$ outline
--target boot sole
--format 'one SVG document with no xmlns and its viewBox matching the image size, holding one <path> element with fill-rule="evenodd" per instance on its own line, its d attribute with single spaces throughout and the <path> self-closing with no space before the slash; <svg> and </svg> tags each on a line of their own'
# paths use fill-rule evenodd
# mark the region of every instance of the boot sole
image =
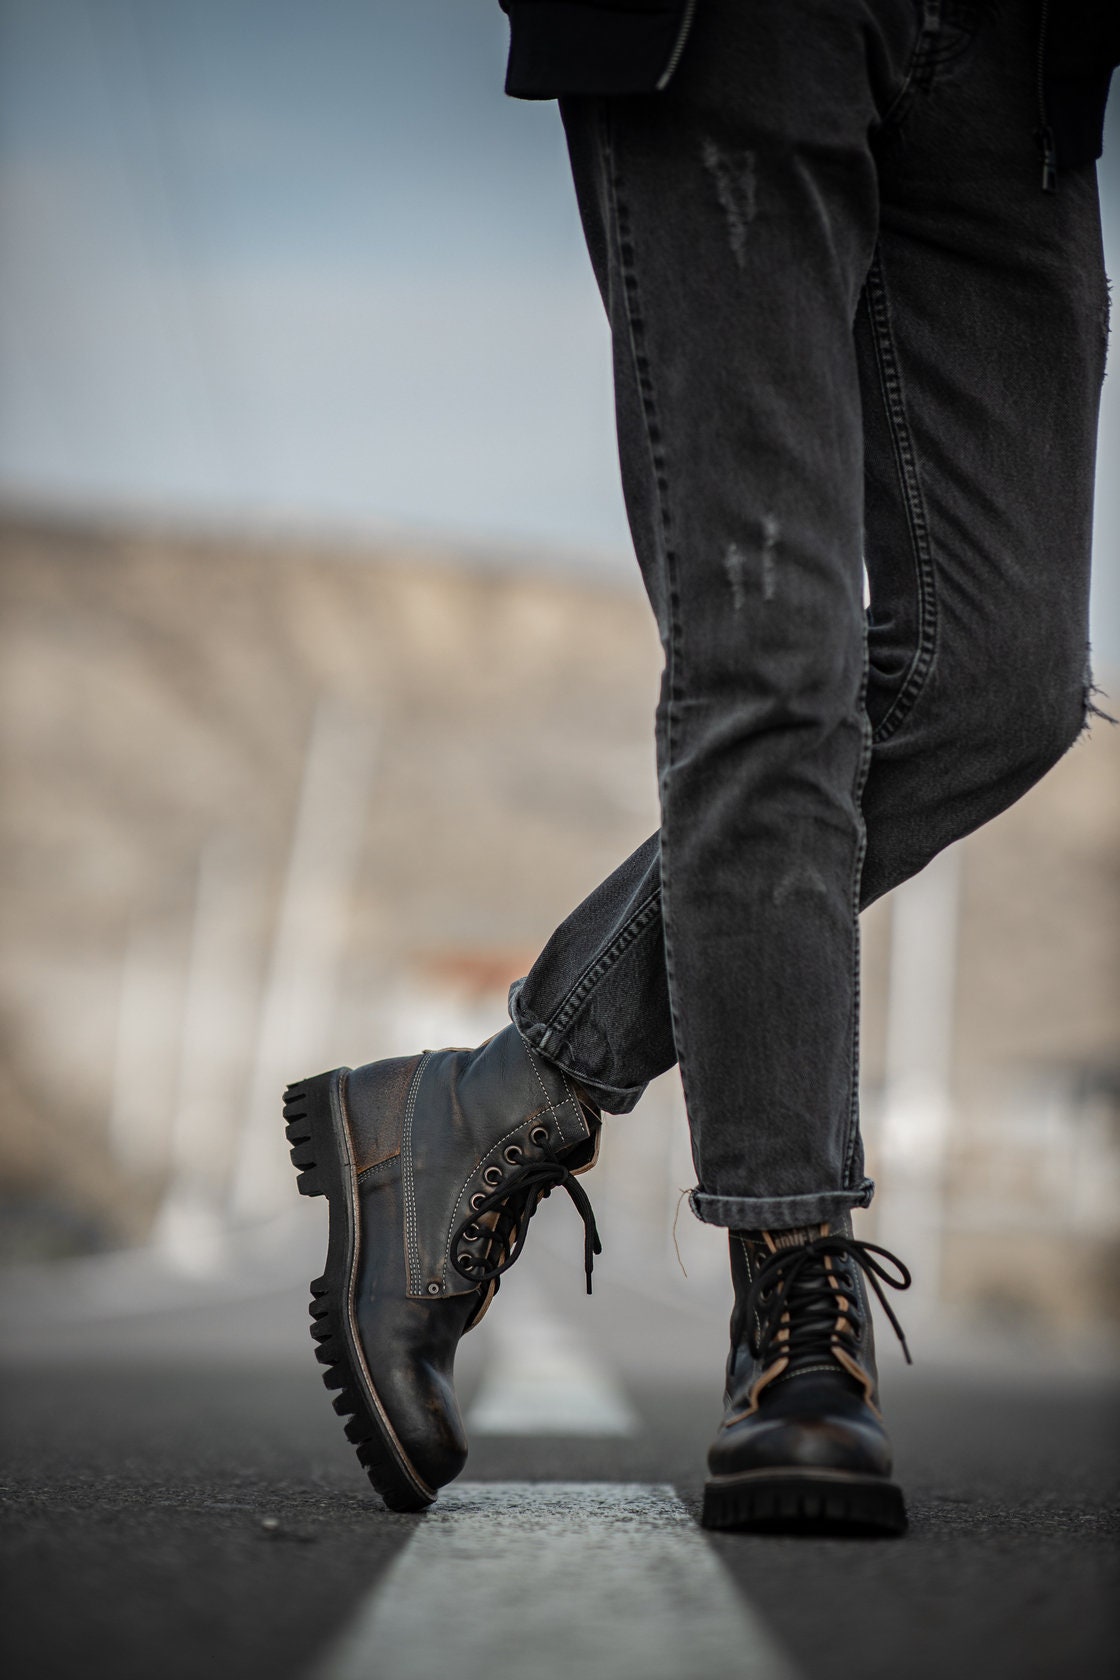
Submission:
<svg viewBox="0 0 1120 1680">
<path fill-rule="evenodd" d="M 907 1519 L 903 1495 L 898 1486 L 875 1476 L 860 1476 L 840 1471 L 761 1470 L 710 1479 L 705 1486 L 701 1520 L 703 1527 L 778 1533 L 800 1533 L 896 1536 L 906 1531 Z"/>
<path fill-rule="evenodd" d="M 317 1360 L 324 1366 L 323 1381 L 328 1390 L 338 1390 L 332 1403 L 373 1487 L 392 1511 L 413 1512 L 428 1508 L 436 1496 L 411 1463 L 395 1433 L 373 1383 L 356 1329 L 354 1297 L 358 1273 L 358 1190 L 349 1129 L 345 1117 L 344 1083 L 349 1069 L 338 1069 L 290 1085 L 285 1094 L 283 1112 L 300 1194 L 327 1197 L 329 1216 L 328 1250 L 323 1275 L 311 1283 L 311 1332 Z"/>
</svg>

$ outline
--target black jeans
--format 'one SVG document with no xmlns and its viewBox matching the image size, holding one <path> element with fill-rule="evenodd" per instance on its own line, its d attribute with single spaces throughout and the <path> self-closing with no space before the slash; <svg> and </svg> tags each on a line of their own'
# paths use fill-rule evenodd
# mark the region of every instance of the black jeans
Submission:
<svg viewBox="0 0 1120 1680">
<path fill-rule="evenodd" d="M 795 1226 L 870 1200 L 857 1125 L 858 911 L 1023 794 L 1079 735 L 1089 704 L 1087 617 L 1093 465 L 1108 316 L 1094 168 L 1068 172 L 1046 193 L 1035 139 L 1038 0 L 707 0 L 670 91 L 646 98 L 566 101 L 563 112 L 585 233 L 612 327 L 619 445 L 630 527 L 666 655 L 657 724 L 662 826 L 558 928 L 528 976 L 511 990 L 511 1015 L 524 1037 L 619 1113 L 632 1107 L 650 1078 L 680 1061 L 699 1183 L 692 1204 L 701 1219 L 728 1227 Z"/>
</svg>

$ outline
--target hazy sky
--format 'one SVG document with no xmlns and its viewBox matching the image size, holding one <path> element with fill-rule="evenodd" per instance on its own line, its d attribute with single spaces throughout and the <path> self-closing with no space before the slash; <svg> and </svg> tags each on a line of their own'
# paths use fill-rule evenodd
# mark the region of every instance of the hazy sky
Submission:
<svg viewBox="0 0 1120 1680">
<path fill-rule="evenodd" d="M 399 528 L 626 553 L 628 544 L 617 481 L 606 330 L 579 233 L 555 106 L 509 101 L 501 95 L 506 26 L 496 0 L 0 0 L 0 487 L 24 497 L 226 514 L 289 514 L 351 527 Z M 1098 549 L 1101 582 L 1094 634 L 1100 655 L 1119 666 L 1120 377 L 1107 381 Z M 1111 271 L 1120 273 L 1120 124 L 1114 107 L 1108 236 Z"/>
</svg>

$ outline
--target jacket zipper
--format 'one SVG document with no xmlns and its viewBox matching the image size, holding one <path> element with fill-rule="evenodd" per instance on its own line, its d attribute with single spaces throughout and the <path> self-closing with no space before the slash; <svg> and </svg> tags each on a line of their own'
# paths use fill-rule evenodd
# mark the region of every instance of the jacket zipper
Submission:
<svg viewBox="0 0 1120 1680">
<path fill-rule="evenodd" d="M 1048 119 L 1045 94 L 1045 58 L 1050 5 L 1050 0 L 1041 0 L 1036 67 L 1036 92 L 1039 126 L 1036 135 L 1042 155 L 1042 170 L 1041 185 L 1043 191 L 1054 192 L 1057 188 L 1057 163 L 1054 133 Z"/>
<path fill-rule="evenodd" d="M 686 0 L 677 36 L 667 63 L 656 85 L 656 90 L 661 91 L 667 86 L 676 70 L 690 33 L 696 6 L 697 0 Z"/>
</svg>

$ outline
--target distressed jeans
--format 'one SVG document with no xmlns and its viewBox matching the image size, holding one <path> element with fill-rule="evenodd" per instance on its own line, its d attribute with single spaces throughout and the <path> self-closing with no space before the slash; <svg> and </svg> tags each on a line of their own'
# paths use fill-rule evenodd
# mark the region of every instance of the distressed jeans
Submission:
<svg viewBox="0 0 1120 1680">
<path fill-rule="evenodd" d="M 611 1113 L 632 1109 L 650 1079 L 679 1061 L 698 1177 L 692 1208 L 703 1221 L 735 1228 L 794 1227 L 870 1201 L 857 1122 L 858 912 L 1026 791 L 1076 739 L 1091 708 L 1087 632 L 1092 480 L 1108 315 L 1094 168 L 1069 171 L 1046 193 L 1036 140 L 1039 3 L 1028 0 L 706 0 L 670 89 L 651 97 L 565 101 L 563 111 L 582 222 L 611 327 L 621 470 L 631 532 L 665 655 L 656 725 L 662 826 L 558 927 L 510 1003 L 523 1037 L 581 1081 Z"/>
</svg>

